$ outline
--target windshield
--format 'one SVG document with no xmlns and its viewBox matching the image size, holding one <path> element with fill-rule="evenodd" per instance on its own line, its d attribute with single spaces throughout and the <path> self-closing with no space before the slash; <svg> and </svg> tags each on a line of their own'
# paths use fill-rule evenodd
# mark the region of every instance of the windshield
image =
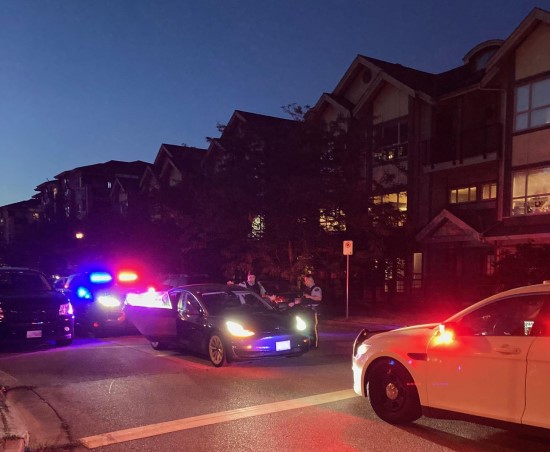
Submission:
<svg viewBox="0 0 550 452">
<path fill-rule="evenodd" d="M 212 315 L 218 315 L 222 312 L 228 309 L 240 308 L 242 305 L 240 299 L 234 293 L 226 292 L 210 292 L 206 293 L 202 293 L 201 298 L 205 306 L 207 311 Z"/>
<path fill-rule="evenodd" d="M 247 291 L 240 291 L 236 292 L 230 291 L 225 292 L 206 292 L 201 294 L 201 299 L 205 306 L 207 311 L 212 315 L 219 315 L 226 311 L 238 309 L 238 310 L 247 309 L 245 310 L 262 311 L 271 310 L 271 307 L 263 300 L 252 293 Z"/>
<path fill-rule="evenodd" d="M 36 272 L 11 270 L 9 271 L 0 271 L 0 293 L 6 295 L 33 292 L 51 291 L 52 288 L 44 276 Z"/>
</svg>

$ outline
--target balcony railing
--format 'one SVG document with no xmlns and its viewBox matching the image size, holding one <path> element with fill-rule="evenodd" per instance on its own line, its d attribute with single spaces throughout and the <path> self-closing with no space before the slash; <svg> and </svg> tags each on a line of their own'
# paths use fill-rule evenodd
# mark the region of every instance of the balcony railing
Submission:
<svg viewBox="0 0 550 452">
<path fill-rule="evenodd" d="M 495 124 L 486 127 L 462 130 L 457 134 L 436 135 L 430 139 L 422 142 L 423 163 L 426 165 L 432 165 L 449 162 L 455 163 L 462 163 L 466 159 L 474 157 L 478 157 L 487 158 L 488 155 L 494 153 L 500 155 L 502 147 L 502 124 Z"/>
</svg>

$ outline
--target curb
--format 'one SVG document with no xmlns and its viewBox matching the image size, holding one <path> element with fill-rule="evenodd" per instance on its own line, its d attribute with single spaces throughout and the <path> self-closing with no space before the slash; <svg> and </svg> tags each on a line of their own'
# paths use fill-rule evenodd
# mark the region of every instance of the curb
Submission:
<svg viewBox="0 0 550 452">
<path fill-rule="evenodd" d="M 24 452 L 25 450 L 25 440 L 23 439 L 10 439 L 8 440 L 4 440 L 1 451 L 6 452 Z"/>
<path fill-rule="evenodd" d="M 3 433 L 2 448 L 1 450 L 5 452 L 24 452 L 29 442 L 29 434 L 26 426 L 21 419 L 16 410 L 12 409 L 7 401 L 6 392 L 5 387 L 0 387 L 0 416 L 2 420 Z"/>
</svg>

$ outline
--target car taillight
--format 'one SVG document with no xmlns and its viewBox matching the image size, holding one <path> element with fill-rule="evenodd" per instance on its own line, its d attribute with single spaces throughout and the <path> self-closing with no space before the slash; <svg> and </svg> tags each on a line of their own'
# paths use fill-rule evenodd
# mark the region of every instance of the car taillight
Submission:
<svg viewBox="0 0 550 452">
<path fill-rule="evenodd" d="M 63 304 L 60 305 L 59 310 L 59 315 L 62 316 L 73 315 L 73 308 L 70 302 Z"/>
<path fill-rule="evenodd" d="M 440 324 L 436 330 L 434 340 L 434 345 L 450 345 L 454 343 L 456 335 L 454 330 L 445 326 L 444 324 Z"/>
</svg>

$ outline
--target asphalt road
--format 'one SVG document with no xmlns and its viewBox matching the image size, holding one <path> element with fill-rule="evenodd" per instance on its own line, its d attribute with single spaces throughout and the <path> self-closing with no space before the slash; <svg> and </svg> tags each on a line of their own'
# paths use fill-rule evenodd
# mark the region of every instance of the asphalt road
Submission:
<svg viewBox="0 0 550 452">
<path fill-rule="evenodd" d="M 65 450 L 71 444 L 76 451 L 233 451 L 473 451 L 547 451 L 550 445 L 547 439 L 465 422 L 422 419 L 408 426 L 397 427 L 384 423 L 375 416 L 368 402 L 353 393 L 350 356 L 352 344 L 361 326 L 348 322 L 322 322 L 320 326 L 321 340 L 320 348 L 297 358 L 284 358 L 238 363 L 219 369 L 212 366 L 206 358 L 187 354 L 177 350 L 155 351 L 141 336 L 125 336 L 102 339 L 78 339 L 71 347 L 55 348 L 46 346 L 31 349 L 3 350 L 0 354 L 0 384 L 7 387 L 7 401 L 30 434 L 29 445 L 31 450 Z"/>
</svg>

